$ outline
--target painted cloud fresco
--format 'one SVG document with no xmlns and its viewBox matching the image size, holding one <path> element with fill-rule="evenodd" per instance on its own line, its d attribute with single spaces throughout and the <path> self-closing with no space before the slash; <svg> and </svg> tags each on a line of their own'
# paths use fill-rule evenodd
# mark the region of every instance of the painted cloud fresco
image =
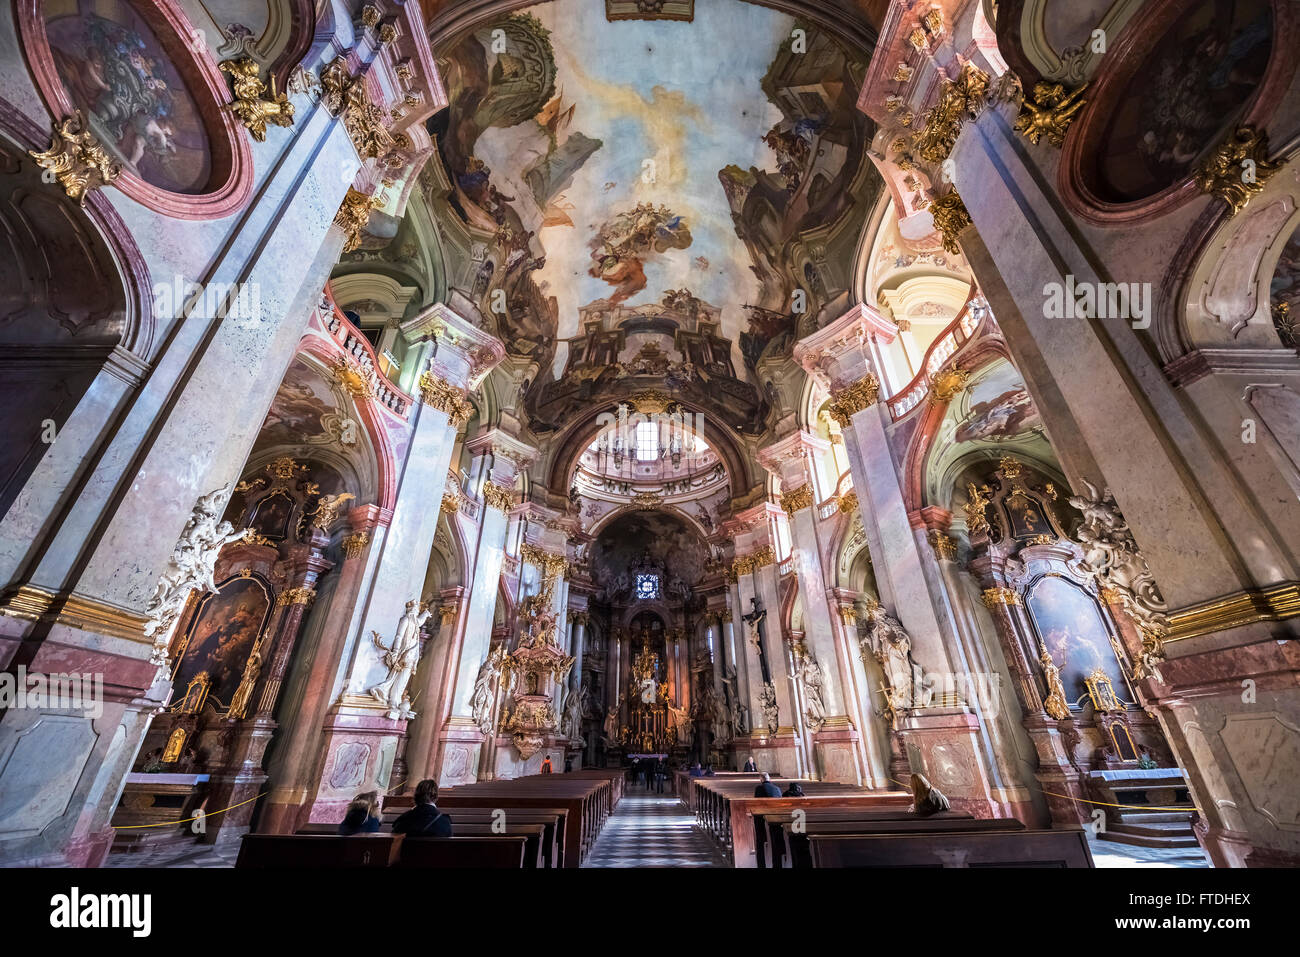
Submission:
<svg viewBox="0 0 1300 957">
<path fill-rule="evenodd" d="M 795 20 L 764 7 L 732 0 L 696 6 L 694 22 L 632 20 L 610 23 L 580 0 L 559 0 L 535 6 L 461 37 L 442 55 L 452 104 L 439 143 L 466 222 L 494 233 L 494 250 L 483 270 L 484 286 L 505 289 L 510 300 L 511 346 L 562 372 L 570 338 L 581 334 L 578 310 L 601 302 L 636 307 L 660 302 L 667 290 L 682 289 L 721 308 L 721 335 L 757 355 L 786 328 L 772 317 L 787 307 L 793 288 L 819 283 L 783 261 L 797 232 L 832 222 L 850 205 L 843 197 L 861 162 L 870 123 L 853 108 L 859 64 L 811 30 L 807 54 L 789 55 Z M 752 39 L 739 48 L 728 41 L 738 34 Z"/>
</svg>

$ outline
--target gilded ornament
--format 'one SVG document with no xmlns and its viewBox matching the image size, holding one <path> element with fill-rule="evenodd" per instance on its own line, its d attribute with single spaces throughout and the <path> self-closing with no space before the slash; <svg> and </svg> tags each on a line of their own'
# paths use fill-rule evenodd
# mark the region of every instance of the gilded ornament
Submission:
<svg viewBox="0 0 1300 957">
<path fill-rule="evenodd" d="M 663 499 L 659 494 L 651 492 L 641 492 L 634 495 L 632 501 L 632 506 L 640 510 L 647 511 L 655 510 L 663 504 Z"/>
<path fill-rule="evenodd" d="M 508 512 L 513 506 L 513 492 L 505 487 L 489 481 L 484 483 L 483 490 L 483 499 L 486 506 L 502 512 Z"/>
<path fill-rule="evenodd" d="M 935 226 L 942 234 L 944 250 L 956 255 L 961 255 L 961 249 L 957 238 L 961 231 L 972 224 L 969 213 L 957 191 L 953 189 L 943 196 L 931 201 L 929 207 Z"/>
<path fill-rule="evenodd" d="M 28 151 L 42 169 L 52 172 L 68 197 L 75 200 L 84 208 L 86 192 L 114 182 L 122 168 L 111 159 L 86 126 L 80 110 L 53 126 L 51 147 L 45 152 Z"/>
<path fill-rule="evenodd" d="M 928 539 L 936 557 L 941 560 L 952 561 L 957 557 L 958 549 L 956 541 L 950 536 L 938 529 L 931 529 L 928 534 Z"/>
<path fill-rule="evenodd" d="M 363 398 L 372 398 L 375 394 L 372 371 L 363 369 L 343 356 L 336 356 L 331 365 L 331 370 L 334 375 L 335 381 L 354 397 Z"/>
<path fill-rule="evenodd" d="M 441 512 L 451 514 L 458 512 L 460 505 L 460 500 L 458 496 L 450 492 L 444 492 L 441 504 Z"/>
<path fill-rule="evenodd" d="M 879 391 L 879 382 L 875 375 L 869 372 L 861 379 L 833 393 L 828 409 L 829 413 L 842 428 L 846 428 L 851 420 L 852 415 L 875 404 Z"/>
<path fill-rule="evenodd" d="M 342 540 L 342 545 L 346 559 L 354 559 L 359 558 L 370 540 L 369 532 L 361 531 L 347 537 Z"/>
<path fill-rule="evenodd" d="M 251 57 L 224 61 L 219 64 L 221 70 L 230 75 L 234 100 L 225 106 L 249 131 L 253 138 L 259 142 L 264 142 L 268 123 L 286 128 L 293 125 L 294 106 L 285 93 L 276 93 L 274 75 L 271 76 L 270 99 L 263 99 L 268 87 L 260 78 L 260 67 Z"/>
<path fill-rule="evenodd" d="M 1229 135 L 1226 140 L 1211 153 L 1195 173 L 1195 179 L 1202 192 L 1222 198 L 1230 207 L 1234 215 L 1246 206 L 1251 198 L 1262 191 L 1266 182 L 1283 164 L 1268 161 L 1268 139 L 1266 133 L 1251 126 L 1241 126 Z"/>
<path fill-rule="evenodd" d="M 424 403 L 446 414 L 457 427 L 463 425 L 476 410 L 464 392 L 426 370 L 419 379 L 419 386 L 421 397 Z"/>
<path fill-rule="evenodd" d="M 966 63 L 956 80 L 944 80 L 934 107 L 926 113 L 924 126 L 913 135 L 912 143 L 916 153 L 929 162 L 938 164 L 949 156 L 965 120 L 976 116 L 986 103 L 989 81 L 988 75 L 971 63 Z"/>
<path fill-rule="evenodd" d="M 986 607 L 992 610 L 998 605 L 1009 606 L 1018 606 L 1022 604 L 1021 596 L 1011 588 L 1003 587 L 994 587 L 983 590 L 981 598 Z"/>
<path fill-rule="evenodd" d="M 1033 88 L 1031 96 L 1023 99 L 1021 111 L 1015 122 L 1015 130 L 1024 135 L 1032 144 L 1036 144 L 1045 136 L 1050 144 L 1058 148 L 1062 146 L 1066 131 L 1086 102 L 1082 95 L 1088 84 L 1068 92 L 1062 84 L 1039 81 Z"/>
<path fill-rule="evenodd" d="M 807 483 L 781 495 L 781 507 L 792 519 L 795 512 L 813 506 L 812 488 Z"/>
<path fill-rule="evenodd" d="M 859 506 L 858 495 L 856 489 L 852 489 L 839 497 L 839 511 L 842 513 L 852 513 L 857 511 Z"/>
<path fill-rule="evenodd" d="M 946 403 L 964 390 L 971 374 L 966 371 L 958 368 L 951 368 L 938 371 L 933 374 L 930 380 L 930 397 L 933 402 Z"/>
<path fill-rule="evenodd" d="M 368 223 L 371 210 L 376 207 L 376 200 L 365 193 L 350 187 L 339 209 L 336 213 L 333 222 L 345 231 L 347 238 L 342 250 L 345 253 L 354 251 L 360 246 L 362 234 Z"/>
<path fill-rule="evenodd" d="M 962 506 L 965 513 L 968 532 L 972 535 L 982 532 L 987 533 L 990 529 L 986 514 L 986 510 L 990 502 L 991 489 L 987 485 L 983 485 L 978 488 L 972 483 L 968 483 L 967 494 L 968 501 Z"/>
<path fill-rule="evenodd" d="M 286 606 L 294 604 L 310 605 L 316 596 L 315 589 L 306 586 L 289 588 L 281 592 L 277 600 L 277 606 Z"/>
</svg>

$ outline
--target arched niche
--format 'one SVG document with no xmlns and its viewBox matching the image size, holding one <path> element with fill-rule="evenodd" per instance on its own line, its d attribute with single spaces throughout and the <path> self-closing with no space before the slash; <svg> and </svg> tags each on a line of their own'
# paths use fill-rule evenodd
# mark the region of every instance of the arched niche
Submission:
<svg viewBox="0 0 1300 957">
<path fill-rule="evenodd" d="M 184 219 L 213 219 L 228 215 L 245 205 L 253 186 L 252 156 L 247 134 L 224 106 L 230 99 L 229 87 L 203 39 L 175 0 L 100 0 L 92 5 L 85 0 L 18 0 L 16 12 L 25 55 L 39 93 L 56 124 L 80 110 L 90 131 L 122 169 L 111 185 L 147 208 L 167 216 Z"/>
<path fill-rule="evenodd" d="M 0 516 L 6 512 L 78 408 L 84 412 L 88 428 L 99 434 L 122 390 L 138 385 L 153 338 L 151 281 L 144 260 L 121 219 L 101 191 L 93 191 L 82 206 L 68 198 L 60 187 L 43 182 L 41 170 L 28 154 L 48 148 L 48 135 L 0 98 L 0 295 L 0 397 L 6 410 L 6 441 L 0 457 Z M 113 388 L 90 390 L 100 374 L 112 376 Z M 81 460 L 92 458 L 93 437 L 81 439 Z"/>
</svg>

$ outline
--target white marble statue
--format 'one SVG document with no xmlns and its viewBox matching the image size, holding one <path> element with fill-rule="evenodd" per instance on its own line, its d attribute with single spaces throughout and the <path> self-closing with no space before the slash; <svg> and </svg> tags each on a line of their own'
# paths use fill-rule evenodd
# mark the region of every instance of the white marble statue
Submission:
<svg viewBox="0 0 1300 957">
<path fill-rule="evenodd" d="M 388 718 L 412 718 L 416 714 L 410 710 L 406 689 L 419 661 L 419 627 L 432 615 L 432 610 L 426 603 L 413 599 L 406 603 L 406 610 L 400 619 L 391 645 L 385 646 L 377 632 L 371 632 L 373 642 L 376 648 L 383 653 L 383 662 L 389 672 L 383 681 L 369 689 L 368 693 L 376 700 L 388 706 Z"/>
<path fill-rule="evenodd" d="M 495 689 L 503 656 L 503 648 L 498 645 L 489 654 L 480 667 L 475 683 L 471 704 L 473 720 L 484 734 L 490 734 L 492 729 L 492 708 L 495 696 Z"/>
<path fill-rule="evenodd" d="M 818 661 L 811 654 L 807 654 L 800 660 L 798 674 L 804 693 L 805 713 L 809 728 L 815 733 L 821 730 L 826 720 L 826 709 L 824 699 L 824 677 Z"/>
<path fill-rule="evenodd" d="M 213 577 L 215 564 L 222 546 L 243 539 L 249 532 L 248 528 L 236 531 L 231 522 L 219 520 L 233 489 L 233 482 L 199 498 L 190 518 L 174 548 L 168 564 L 146 609 L 148 620 L 143 630 L 144 636 L 155 639 L 150 662 L 159 666 L 167 664 L 167 645 L 170 629 L 183 610 L 190 592 L 196 589 L 202 592 L 218 591 Z"/>
</svg>

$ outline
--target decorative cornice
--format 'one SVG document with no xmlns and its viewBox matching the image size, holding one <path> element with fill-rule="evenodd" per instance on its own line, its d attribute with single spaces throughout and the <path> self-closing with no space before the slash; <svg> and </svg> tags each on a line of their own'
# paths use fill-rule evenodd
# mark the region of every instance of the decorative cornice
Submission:
<svg viewBox="0 0 1300 957">
<path fill-rule="evenodd" d="M 856 382 L 844 387 L 833 393 L 828 409 L 830 414 L 842 428 L 848 428 L 852 415 L 875 404 L 879 393 L 879 382 L 875 375 L 870 372 Z"/>
<path fill-rule="evenodd" d="M 508 512 L 514 505 L 513 490 L 487 480 L 483 486 L 482 492 L 485 505 L 490 508 L 503 512 Z"/>
</svg>

